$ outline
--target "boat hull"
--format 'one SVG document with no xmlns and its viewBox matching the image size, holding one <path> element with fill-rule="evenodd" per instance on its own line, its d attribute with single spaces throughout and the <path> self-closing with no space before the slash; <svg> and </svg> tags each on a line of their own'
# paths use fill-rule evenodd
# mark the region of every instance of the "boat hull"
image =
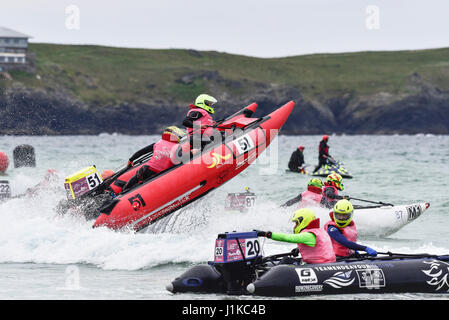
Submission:
<svg viewBox="0 0 449 320">
<path fill-rule="evenodd" d="M 421 258 L 391 258 L 386 257 L 324 264 L 303 265 L 299 266 L 284 264 L 280 264 L 271 268 L 260 277 L 240 290 L 238 294 L 247 295 L 287 297 L 287 296 L 329 295 L 348 294 L 415 293 L 449 293 L 449 284 L 446 280 L 449 275 L 449 255 L 442 256 L 432 256 Z M 229 294 L 227 283 L 223 274 L 212 264 L 202 264 L 191 268 L 167 285 L 166 289 L 173 293 L 208 293 Z"/>
<path fill-rule="evenodd" d="M 359 236 L 366 236 L 387 237 L 397 232 L 410 223 L 417 219 L 429 208 L 430 204 L 425 202 L 420 202 L 407 205 L 383 206 L 374 206 L 362 208 L 355 208 L 353 219 L 356 225 Z M 318 208 L 314 211 L 319 219 L 320 219 L 322 226 L 330 219 L 329 214 L 330 209 Z"/>
<path fill-rule="evenodd" d="M 186 163 L 182 163 L 164 172 L 134 189 L 113 199 L 111 203 L 100 210 L 101 214 L 94 223 L 94 227 L 105 226 L 113 229 L 130 228 L 136 231 L 142 230 L 151 224 L 202 197 L 231 179 L 247 168 L 269 145 L 276 136 L 290 114 L 295 104 L 291 101 L 262 119 L 243 117 L 239 114 L 233 122 L 234 126 L 230 135 L 227 136 L 223 143 L 206 149 L 191 160 Z M 231 121 L 227 121 L 223 127 L 229 133 Z"/>
<path fill-rule="evenodd" d="M 441 256 L 437 258 L 379 260 L 364 260 L 352 262 L 300 266 L 296 267 L 289 265 L 281 265 L 274 267 L 253 283 L 247 286 L 247 290 L 252 294 L 264 296 L 288 296 L 350 294 L 409 293 L 448 293 L 449 285 L 445 280 L 449 275 L 449 256 Z"/>
</svg>

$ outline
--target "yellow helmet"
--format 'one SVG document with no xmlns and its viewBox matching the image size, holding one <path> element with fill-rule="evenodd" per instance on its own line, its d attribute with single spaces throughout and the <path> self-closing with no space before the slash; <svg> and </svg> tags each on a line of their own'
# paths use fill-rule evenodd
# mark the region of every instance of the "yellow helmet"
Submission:
<svg viewBox="0 0 449 320">
<path fill-rule="evenodd" d="M 317 178 L 313 178 L 308 181 L 308 186 L 314 186 L 318 188 L 322 188 L 323 185 L 321 179 Z"/>
<path fill-rule="evenodd" d="M 175 126 L 168 126 L 170 127 L 165 128 L 162 134 L 162 139 L 168 141 L 174 142 L 178 142 L 179 143 L 181 139 L 185 134 L 185 132 L 181 129 Z"/>
<path fill-rule="evenodd" d="M 344 190 L 344 186 L 342 182 L 343 179 L 341 175 L 335 172 L 333 172 L 333 173 L 327 176 L 326 181 L 329 184 L 334 186 L 338 189 L 342 191 Z"/>
<path fill-rule="evenodd" d="M 333 209 L 333 217 L 334 221 L 339 227 L 343 228 L 350 224 L 353 218 L 353 206 L 350 201 L 347 200 L 347 199 L 343 199 L 338 201 L 335 205 Z"/>
<path fill-rule="evenodd" d="M 202 94 L 198 96 L 195 101 L 195 106 L 203 109 L 212 114 L 214 113 L 214 108 L 212 108 L 212 104 L 213 106 L 217 101 L 215 98 L 209 95 L 205 94 Z"/>
<path fill-rule="evenodd" d="M 295 222 L 294 233 L 297 234 L 299 233 L 311 223 L 309 222 L 311 222 L 316 219 L 316 217 L 313 211 L 307 208 L 303 208 L 294 212 L 293 216 L 291 220 L 293 222 Z"/>
</svg>

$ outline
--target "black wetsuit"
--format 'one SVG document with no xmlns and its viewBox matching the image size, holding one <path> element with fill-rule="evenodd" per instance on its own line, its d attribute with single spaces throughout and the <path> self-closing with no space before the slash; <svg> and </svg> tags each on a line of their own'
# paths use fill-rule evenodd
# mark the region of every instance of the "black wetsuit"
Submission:
<svg viewBox="0 0 449 320">
<path fill-rule="evenodd" d="M 329 152 L 329 146 L 327 145 L 327 141 L 322 140 L 319 145 L 319 151 L 318 160 L 319 162 L 317 166 L 315 167 L 314 172 L 318 171 L 319 167 L 320 168 L 327 163 L 327 157 L 330 157 Z"/>
<path fill-rule="evenodd" d="M 302 198 L 302 194 L 299 194 L 298 196 L 287 201 L 287 202 L 280 206 L 282 207 L 286 207 L 291 206 L 296 203 L 300 202 Z"/>
<path fill-rule="evenodd" d="M 302 152 L 298 149 L 296 149 L 291 155 L 288 165 L 289 170 L 296 172 L 300 172 L 302 167 L 304 163 L 304 156 Z"/>
<path fill-rule="evenodd" d="M 144 181 L 152 177 L 157 174 L 156 172 L 152 171 L 148 165 L 143 165 L 143 166 L 139 168 L 134 176 L 129 179 L 129 180 L 123 188 L 122 192 L 125 192 L 130 189 L 135 185 Z"/>
<path fill-rule="evenodd" d="M 333 187 L 325 186 L 323 188 L 323 196 L 320 204 L 328 208 L 333 208 L 337 201 L 344 198 L 343 196 L 336 194 L 334 189 Z"/>
<path fill-rule="evenodd" d="M 130 162 L 132 162 L 146 154 L 147 154 L 153 151 L 154 143 L 152 144 L 147 146 L 139 150 L 132 155 L 129 159 Z M 125 187 L 129 182 L 132 178 L 127 182 L 119 179 L 117 179 L 112 183 L 116 186 L 122 189 L 122 192 L 125 188 Z M 108 190 L 112 192 L 113 191 L 110 187 Z M 132 186 L 130 185 L 126 187 L 128 189 Z M 136 183 L 138 182 L 134 182 L 133 185 Z"/>
<path fill-rule="evenodd" d="M 158 174 L 158 173 L 150 169 L 149 165 L 142 165 L 142 167 L 138 169 L 135 175 L 129 179 L 127 183 L 123 187 L 122 192 L 125 192 L 130 189 L 137 184 L 147 180 L 154 176 Z M 153 144 L 138 151 L 131 156 L 129 160 L 133 161 L 148 153 L 153 151 Z M 191 160 L 193 157 L 192 150 L 189 151 L 189 159 L 185 159 L 183 156 L 182 148 L 183 147 L 179 146 L 175 154 L 175 158 L 178 162 L 182 162 L 186 160 Z"/>
<path fill-rule="evenodd" d="M 141 149 L 133 154 L 129 159 L 129 161 L 133 162 L 134 161 L 142 156 L 151 152 L 153 152 L 154 144 L 154 143 Z"/>
<path fill-rule="evenodd" d="M 185 117 L 182 124 L 186 127 L 190 128 L 194 128 L 194 122 L 199 120 L 199 119 L 204 116 L 198 111 L 192 111 Z"/>
<path fill-rule="evenodd" d="M 128 182 L 125 182 L 118 179 L 113 183 L 122 188 L 122 192 L 123 192 L 129 189 L 139 182 L 152 176 L 156 174 L 155 172 L 149 169 L 149 166 L 145 165 L 139 168 L 135 175 L 128 180 Z M 129 159 L 130 162 L 132 162 L 146 154 L 153 152 L 154 147 L 154 143 L 139 150 L 132 155 Z"/>
<path fill-rule="evenodd" d="M 201 149 L 206 145 L 212 142 L 213 140 L 213 136 L 211 136 L 201 135 L 199 131 L 194 131 L 192 135 L 190 135 L 190 144 L 193 148 L 194 147 L 200 144 L 201 145 Z M 192 111 L 184 118 L 183 123 L 182 123 L 185 127 L 194 129 L 194 122 L 199 120 L 199 119 L 203 117 L 203 116 L 200 112 L 196 111 Z M 198 141 L 193 139 L 199 139 L 200 143 L 196 142 Z"/>
</svg>

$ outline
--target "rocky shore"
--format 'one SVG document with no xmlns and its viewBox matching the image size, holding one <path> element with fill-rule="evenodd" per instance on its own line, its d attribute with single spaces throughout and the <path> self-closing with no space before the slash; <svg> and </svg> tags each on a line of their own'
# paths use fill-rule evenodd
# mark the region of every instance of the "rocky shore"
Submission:
<svg viewBox="0 0 449 320">
<path fill-rule="evenodd" d="M 346 91 L 339 94 L 310 96 L 310 94 L 304 95 L 301 87 L 294 84 L 228 78 L 219 70 L 199 70 L 193 71 L 175 71 L 172 83 L 179 90 L 190 89 L 192 101 L 196 94 L 205 91 L 217 97 L 220 101 L 217 105 L 215 118 L 219 119 L 252 102 L 256 102 L 260 105 L 255 116 L 263 116 L 288 100 L 295 100 L 296 107 L 282 130 L 282 134 L 319 134 L 323 133 L 368 134 L 414 134 L 418 133 L 449 134 L 449 91 L 440 88 L 426 79 L 418 72 L 411 72 L 404 81 L 405 90 L 399 94 L 386 91 L 376 91 L 366 94 L 354 94 Z M 188 102 L 184 94 L 183 98 L 154 94 L 154 87 L 162 86 L 149 81 L 146 85 L 146 89 L 138 94 L 136 99 L 108 102 L 86 99 L 61 83 L 73 81 L 74 76 L 62 69 L 51 75 L 46 75 L 46 69 L 40 67 L 38 58 L 29 69 L 16 73 L 10 72 L 12 79 L 0 79 L 0 135 L 75 135 L 80 134 L 119 133 L 136 135 L 158 133 L 166 125 L 180 125 L 188 107 Z M 84 75 L 79 71 L 78 78 L 82 76 L 89 92 L 95 92 L 101 84 L 96 78 Z M 37 79 L 47 79 L 47 85 L 34 85 Z M 194 83 L 208 84 L 191 90 Z"/>
</svg>

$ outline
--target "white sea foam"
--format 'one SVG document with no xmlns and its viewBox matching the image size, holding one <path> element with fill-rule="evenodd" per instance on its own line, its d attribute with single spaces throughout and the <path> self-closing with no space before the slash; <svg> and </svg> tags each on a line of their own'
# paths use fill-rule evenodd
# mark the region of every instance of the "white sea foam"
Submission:
<svg viewBox="0 0 449 320">
<path fill-rule="evenodd" d="M 123 270 L 127 271 L 152 269 L 159 266 L 165 270 L 174 270 L 166 265 L 183 263 L 194 264 L 213 260 L 214 244 L 217 234 L 225 232 L 259 230 L 291 233 L 293 225 L 290 220 L 294 207 L 280 210 L 279 206 L 305 189 L 308 177 L 284 172 L 291 152 L 299 143 L 306 146 L 306 163 L 315 163 L 316 149 L 320 136 L 284 137 L 279 138 L 280 153 L 278 175 L 261 175 L 257 164 L 251 166 L 241 174 L 201 200 L 187 207 L 150 227 L 148 233 L 118 232 L 103 228 L 92 229 L 92 222 L 76 216 L 58 216 L 54 210 L 59 201 L 65 197 L 62 178 L 86 165 L 96 164 L 99 171 L 109 168 L 118 168 L 136 150 L 154 141 L 157 137 L 142 136 L 138 137 L 104 135 L 99 137 L 29 137 L 25 139 L 14 137 L 3 137 L 0 143 L 0 149 L 7 150 L 9 155 L 16 144 L 29 140 L 36 147 L 37 168 L 9 168 L 7 177 L 15 195 L 40 182 L 47 169 L 54 168 L 60 172 L 60 180 L 54 191 L 31 198 L 14 199 L 0 204 L 0 264 L 11 263 L 41 263 L 51 265 L 92 265 L 101 270 Z M 426 144 L 417 149 L 414 143 L 422 137 L 393 136 L 339 136 L 330 141 L 332 155 L 342 161 L 355 177 L 351 180 L 345 179 L 345 193 L 360 198 L 396 203 L 406 203 L 422 199 L 431 203 L 429 210 L 419 218 L 388 238 L 361 237 L 359 242 L 382 252 L 449 254 L 449 238 L 447 230 L 447 193 L 439 184 L 435 185 L 435 177 L 444 172 L 449 140 L 448 136 L 426 137 Z M 257 194 L 256 209 L 248 212 L 228 212 L 224 210 L 224 200 L 228 192 L 242 192 L 247 185 Z M 295 245 L 263 238 L 265 255 L 290 251 Z M 434 164 L 423 171 L 422 161 Z M 398 152 L 407 152 L 407 159 L 397 156 Z M 329 213 L 322 209 L 324 217 Z M 36 269 L 35 277 L 40 276 Z"/>
</svg>

